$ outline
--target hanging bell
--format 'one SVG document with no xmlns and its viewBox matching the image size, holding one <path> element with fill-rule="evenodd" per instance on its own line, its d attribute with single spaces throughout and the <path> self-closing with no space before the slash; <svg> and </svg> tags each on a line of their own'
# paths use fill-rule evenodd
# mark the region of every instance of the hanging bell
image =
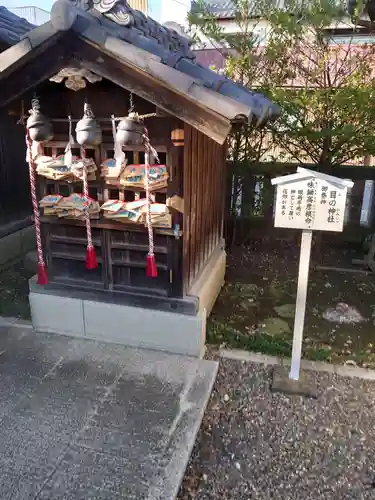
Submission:
<svg viewBox="0 0 375 500">
<path fill-rule="evenodd" d="M 28 117 L 26 126 L 29 132 L 31 140 L 36 142 L 41 143 L 49 141 L 53 139 L 53 131 L 51 122 L 40 111 L 40 104 L 38 99 L 34 98 L 32 101 L 32 108 L 29 112 L 30 116 Z"/>
<path fill-rule="evenodd" d="M 130 113 L 129 116 L 120 121 L 117 127 L 116 138 L 116 142 L 122 146 L 126 145 L 135 146 L 141 145 L 143 141 L 143 125 L 141 124 L 137 114 L 135 113 Z"/>
<path fill-rule="evenodd" d="M 96 120 L 93 113 L 90 105 L 85 101 L 84 108 L 84 115 L 82 119 L 77 123 L 76 128 L 76 135 L 77 143 L 83 146 L 92 146 L 97 147 L 102 141 L 102 134 L 101 129 L 99 124 Z"/>
</svg>

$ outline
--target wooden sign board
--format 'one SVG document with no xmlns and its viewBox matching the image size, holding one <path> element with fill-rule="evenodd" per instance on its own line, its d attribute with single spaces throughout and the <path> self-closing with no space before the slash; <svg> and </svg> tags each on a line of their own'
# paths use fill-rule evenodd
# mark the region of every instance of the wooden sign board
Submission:
<svg viewBox="0 0 375 500">
<path fill-rule="evenodd" d="M 342 232 L 343 228 L 347 193 L 348 187 L 354 186 L 352 181 L 337 178 L 298 167 L 296 174 L 287 175 L 271 180 L 277 187 L 275 213 L 275 227 L 325 231 Z"/>
<path fill-rule="evenodd" d="M 295 318 L 293 337 L 292 358 L 289 379 L 298 381 L 299 377 L 307 293 L 308 279 L 313 230 L 342 232 L 343 228 L 347 193 L 348 188 L 353 188 L 352 180 L 341 179 L 298 167 L 296 173 L 272 179 L 272 184 L 277 186 L 275 214 L 275 227 L 302 229 Z"/>
</svg>

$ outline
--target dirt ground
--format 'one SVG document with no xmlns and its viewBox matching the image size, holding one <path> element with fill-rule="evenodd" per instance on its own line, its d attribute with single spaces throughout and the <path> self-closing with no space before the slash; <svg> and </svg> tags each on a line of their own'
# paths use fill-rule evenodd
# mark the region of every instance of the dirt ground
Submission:
<svg viewBox="0 0 375 500">
<path fill-rule="evenodd" d="M 226 284 L 216 304 L 210 319 L 208 331 L 208 341 L 213 344 L 256 351 L 275 355 L 290 356 L 296 296 L 299 253 L 298 245 L 291 242 L 279 242 L 263 240 L 253 242 L 247 246 L 235 247 L 229 252 Z M 358 266 L 353 266 L 352 259 L 364 256 L 361 248 L 343 247 L 328 249 L 323 245 L 323 251 L 319 254 L 314 253 L 310 270 L 304 337 L 304 356 L 310 359 L 355 364 L 366 367 L 375 367 L 375 275 L 369 274 L 316 270 L 317 262 L 324 265 L 356 269 L 365 269 Z M 330 322 L 323 318 L 323 314 L 330 308 L 336 308 L 340 302 L 352 307 L 363 317 L 363 322 L 352 324 L 339 324 Z"/>
</svg>

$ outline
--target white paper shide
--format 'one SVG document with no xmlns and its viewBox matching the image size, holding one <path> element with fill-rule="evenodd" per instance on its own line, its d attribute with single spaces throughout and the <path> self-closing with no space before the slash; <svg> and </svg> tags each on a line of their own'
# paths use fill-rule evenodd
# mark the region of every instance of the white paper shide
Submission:
<svg viewBox="0 0 375 500">
<path fill-rule="evenodd" d="M 352 181 L 341 179 L 298 167 L 296 174 L 287 175 L 273 179 L 272 183 L 277 185 L 275 215 L 275 227 L 341 232 L 343 228 L 347 193 L 348 188 L 353 186 Z"/>
</svg>

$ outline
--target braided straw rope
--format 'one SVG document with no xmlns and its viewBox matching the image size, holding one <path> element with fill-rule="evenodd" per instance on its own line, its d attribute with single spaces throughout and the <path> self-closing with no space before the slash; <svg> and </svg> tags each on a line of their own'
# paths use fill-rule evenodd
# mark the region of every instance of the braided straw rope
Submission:
<svg viewBox="0 0 375 500">
<path fill-rule="evenodd" d="M 29 166 L 30 189 L 32 202 L 34 219 L 36 237 L 38 264 L 43 267 L 45 264 L 43 255 L 43 251 L 41 233 L 40 216 L 39 209 L 36 192 L 36 182 L 35 163 L 34 158 L 32 152 L 33 146 L 33 142 L 31 138 L 28 129 L 26 135 L 27 155 L 27 159 Z"/>
</svg>

